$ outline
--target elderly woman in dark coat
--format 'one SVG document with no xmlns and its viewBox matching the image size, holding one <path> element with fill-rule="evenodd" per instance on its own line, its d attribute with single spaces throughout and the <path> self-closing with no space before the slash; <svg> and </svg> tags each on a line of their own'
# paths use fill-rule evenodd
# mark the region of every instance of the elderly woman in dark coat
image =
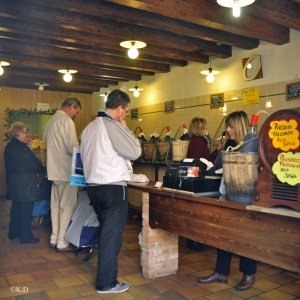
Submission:
<svg viewBox="0 0 300 300">
<path fill-rule="evenodd" d="M 6 145 L 4 153 L 6 174 L 7 192 L 7 198 L 13 201 L 11 205 L 9 231 L 8 236 L 10 240 L 19 238 L 22 243 L 35 243 L 39 242 L 39 239 L 33 237 L 31 225 L 31 221 L 33 205 L 35 201 L 40 199 L 40 192 L 38 187 L 37 174 L 44 174 L 44 169 L 40 161 L 36 157 L 28 145 L 30 139 L 28 130 L 25 124 L 16 121 L 9 130 L 9 133 L 11 138 L 8 144 Z"/>
</svg>

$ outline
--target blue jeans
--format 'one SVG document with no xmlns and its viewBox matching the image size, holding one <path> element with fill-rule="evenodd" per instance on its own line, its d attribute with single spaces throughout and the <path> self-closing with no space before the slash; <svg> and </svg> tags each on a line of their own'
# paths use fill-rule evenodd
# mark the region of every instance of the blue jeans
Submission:
<svg viewBox="0 0 300 300">
<path fill-rule="evenodd" d="M 127 218 L 128 208 L 128 198 L 127 187 L 116 185 L 100 185 L 98 186 L 92 186 L 88 188 L 88 194 L 92 205 L 98 217 L 99 223 L 100 223 L 98 251 L 98 266 L 96 284 L 96 290 L 105 290 L 115 286 L 117 284 L 118 266 L 118 257 L 122 244 L 122 237 Z"/>
</svg>

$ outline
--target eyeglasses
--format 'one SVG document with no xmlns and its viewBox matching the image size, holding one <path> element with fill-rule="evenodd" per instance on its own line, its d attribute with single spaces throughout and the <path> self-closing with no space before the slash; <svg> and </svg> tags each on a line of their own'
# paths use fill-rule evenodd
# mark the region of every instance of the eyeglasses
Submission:
<svg viewBox="0 0 300 300">
<path fill-rule="evenodd" d="M 19 132 L 24 133 L 29 133 L 29 130 L 30 129 L 26 128 L 21 131 Z"/>
<path fill-rule="evenodd" d="M 125 114 L 129 114 L 129 108 L 126 108 L 122 107 L 122 109 L 127 113 Z"/>
</svg>

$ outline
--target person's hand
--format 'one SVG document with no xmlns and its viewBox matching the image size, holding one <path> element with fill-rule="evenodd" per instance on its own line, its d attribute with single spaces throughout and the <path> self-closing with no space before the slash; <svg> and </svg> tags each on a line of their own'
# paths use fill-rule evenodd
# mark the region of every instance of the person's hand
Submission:
<svg viewBox="0 0 300 300">
<path fill-rule="evenodd" d="M 221 142 L 217 144 L 216 147 L 217 150 L 220 151 L 223 145 Z"/>
<path fill-rule="evenodd" d="M 127 124 L 125 119 L 121 119 L 120 121 L 123 127 L 127 128 Z"/>
<path fill-rule="evenodd" d="M 214 140 L 212 146 L 213 149 L 212 150 L 218 149 L 216 150 L 220 151 L 223 145 L 221 141 L 222 140 L 216 139 L 218 140 Z"/>
</svg>

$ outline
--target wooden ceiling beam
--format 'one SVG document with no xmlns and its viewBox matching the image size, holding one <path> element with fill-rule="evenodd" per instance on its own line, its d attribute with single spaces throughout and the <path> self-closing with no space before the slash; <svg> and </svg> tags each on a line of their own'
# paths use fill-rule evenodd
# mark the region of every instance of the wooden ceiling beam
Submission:
<svg viewBox="0 0 300 300">
<path fill-rule="evenodd" d="M 1 10 L 13 14 L 19 19 L 28 20 L 49 20 L 60 27 L 74 29 L 72 30 L 83 31 L 110 37 L 115 37 L 115 49 L 120 49 L 119 43 L 124 40 L 136 39 L 145 41 L 149 45 L 153 44 L 157 46 L 164 47 L 175 48 L 184 51 L 188 48 L 191 52 L 196 51 L 200 51 L 204 54 L 225 58 L 231 56 L 231 47 L 226 45 L 217 46 L 216 42 L 211 42 L 194 38 L 190 38 L 179 34 L 169 33 L 166 31 L 148 28 L 134 24 L 129 24 L 103 19 L 99 17 L 89 16 L 82 14 L 70 12 L 46 6 L 42 6 L 40 1 L 35 1 L 23 0 L 21 3 L 19 0 L 17 10 L 13 11 L 13 5 L 15 1 L 6 2 L 1 5 Z"/>
<path fill-rule="evenodd" d="M 204 26 L 192 24 L 188 22 L 176 20 L 168 17 L 159 16 L 155 14 L 122 6 L 112 3 L 96 1 L 91 1 L 87 6 L 85 0 L 68 0 L 68 2 L 57 0 L 50 1 L 41 1 L 48 6 L 54 7 L 78 13 L 81 13 L 84 5 L 84 13 L 93 16 L 101 16 L 101 18 L 121 21 L 121 22 L 130 24 L 134 21 L 138 24 L 142 26 L 160 30 L 163 29 L 170 32 L 191 37 L 208 41 L 213 41 L 222 44 L 238 47 L 244 49 L 253 49 L 258 47 L 259 41 L 253 38 L 248 38 L 238 35 L 214 29 Z"/>
<path fill-rule="evenodd" d="M 58 27 L 48 26 L 44 24 L 39 24 L 43 22 L 21 22 L 6 18 L 0 17 L 0 23 L 3 26 L 0 28 L 1 36 L 4 37 L 20 41 L 30 41 L 38 44 L 45 45 L 61 48 L 71 48 L 91 52 L 97 52 L 103 55 L 114 55 L 127 58 L 126 50 L 120 47 L 116 50 L 109 48 L 112 46 L 113 42 L 104 37 L 81 32 L 80 35 L 85 36 L 83 41 L 79 36 L 78 32 L 70 30 L 65 30 Z M 154 46 L 152 50 L 142 51 L 147 53 L 142 55 L 137 59 L 147 61 L 160 62 L 163 60 L 165 64 L 168 64 L 182 67 L 187 65 L 187 58 L 196 61 L 201 62 L 208 57 L 204 55 L 200 56 L 195 56 L 187 52 L 163 48 Z M 39 30 L 42 28 L 48 28 L 49 33 L 47 33 L 43 30 Z M 68 34 L 63 34 L 62 31 L 68 31 Z M 104 43 L 107 48 L 102 47 Z M 72 34 L 72 39 L 68 38 Z"/>
<path fill-rule="evenodd" d="M 32 82 L 51 81 L 55 81 L 57 80 L 62 81 L 62 77 L 63 75 L 56 71 L 57 72 L 50 71 L 46 72 L 45 70 L 40 71 L 35 69 L 22 69 L 14 67 L 10 67 L 6 72 L 7 76 L 10 76 L 14 78 L 16 76 L 21 76 L 31 78 Z M 77 74 L 74 74 L 73 79 L 78 83 L 84 85 L 84 84 L 91 85 L 117 85 L 119 81 L 102 78 L 102 79 L 89 76 L 90 77 L 87 77 L 79 73 L 75 73 Z"/>
<path fill-rule="evenodd" d="M 67 83 L 62 80 L 47 80 L 47 78 L 45 78 L 45 80 L 38 81 L 36 82 L 48 83 L 52 88 L 56 87 L 57 88 L 61 88 L 65 89 L 66 88 L 72 90 L 72 88 L 79 90 L 81 90 L 87 92 L 97 92 L 102 87 L 108 87 L 108 85 L 99 85 L 81 84 L 77 82 L 75 78 L 71 81 L 72 82 Z M 34 85 L 34 81 L 26 76 L 18 76 L 10 77 L 6 75 L 1 78 L 0 81 L 0 86 L 14 86 L 16 87 L 21 84 L 25 85 L 29 88 L 35 88 L 37 89 L 38 87 Z"/>
<path fill-rule="evenodd" d="M 93 90 L 89 89 L 81 88 L 76 87 L 78 86 L 56 86 L 50 85 L 52 86 L 47 86 L 44 91 L 57 91 L 64 92 L 77 93 L 81 93 L 90 94 L 94 92 Z M 4 80 L 6 81 L 1 80 L 0 83 L 0 87 L 5 87 L 22 88 L 27 89 L 36 90 L 39 88 L 36 86 L 31 85 L 33 84 L 28 83 L 12 81 L 10 81 Z"/>
<path fill-rule="evenodd" d="M 62 76 L 60 77 L 54 78 L 50 78 L 47 76 L 41 77 L 37 77 L 34 81 L 33 77 L 29 77 L 26 75 L 22 75 L 10 76 L 8 72 L 1 76 L 3 76 L 0 81 L 0 86 L 2 82 L 22 82 L 33 85 L 34 87 L 34 82 L 40 82 L 49 83 L 50 85 L 61 86 L 72 86 L 85 89 L 89 89 L 94 91 L 98 91 L 100 86 L 109 86 L 106 84 L 97 84 L 91 83 L 85 82 L 87 83 L 81 83 L 74 75 L 72 81 L 67 83 L 63 81 Z"/>
<path fill-rule="evenodd" d="M 214 1 L 207 1 L 191 0 L 187 1 L 177 0 L 170 1 L 148 0 L 138 1 L 140 0 L 105 0 L 103 1 L 114 3 L 141 10 L 154 13 L 172 18 L 194 23 L 203 26 L 207 26 L 211 28 L 228 32 L 235 34 L 266 41 L 272 43 L 281 45 L 289 42 L 289 29 L 287 28 L 257 17 L 246 14 L 249 7 L 243 7 L 243 18 L 233 18 L 231 15 L 231 10 L 220 6 Z M 254 2 L 253 6 L 257 4 Z M 273 9 L 271 5 L 270 10 Z"/>
<path fill-rule="evenodd" d="M 143 70 L 131 70 L 127 68 L 115 67 L 100 65 L 95 66 L 90 64 L 86 64 L 80 63 L 73 61 L 67 61 L 69 65 L 71 65 L 77 70 L 82 73 L 89 74 L 94 74 L 95 76 L 106 77 L 110 78 L 110 74 L 116 74 L 112 77 L 116 77 L 118 74 L 127 80 L 140 81 L 142 75 L 152 76 L 156 73 Z M 0 56 L 3 60 L 7 60 L 13 65 L 29 68 L 33 68 L 51 70 L 57 71 L 57 70 L 63 68 L 61 67 L 67 62 L 58 60 L 53 61 L 52 58 L 37 57 L 26 55 L 12 53 L 10 52 L 0 51 Z M 108 75 L 106 75 L 108 71 Z"/>
<path fill-rule="evenodd" d="M 118 47 L 118 50 L 114 50 L 115 44 L 115 39 L 111 37 L 106 37 L 86 32 L 76 31 L 51 25 L 46 22 L 36 21 L 31 21 L 29 22 L 16 20 L 5 18 L 0 16 L 0 25 L 1 23 L 0 31 L 2 36 L 11 37 L 17 39 L 20 33 L 23 37 L 27 35 L 31 37 L 39 38 L 42 43 L 43 38 L 45 43 L 46 43 L 58 46 L 63 45 L 71 47 L 84 48 L 83 45 L 91 49 L 97 47 L 101 47 L 100 52 L 108 53 L 118 55 L 123 57 L 127 56 L 125 49 Z M 183 51 L 172 48 L 161 47 L 153 45 L 149 45 L 140 51 L 141 52 L 139 59 L 159 62 L 163 60 L 167 63 L 174 65 L 183 66 L 187 65 L 187 61 L 193 61 L 203 63 L 207 63 L 208 59 L 208 55 L 196 55 L 187 51 Z M 90 46 L 91 42 L 93 43 L 93 47 Z M 50 38 L 55 41 L 49 41 Z M 43 37 L 47 36 L 47 40 Z"/>
<path fill-rule="evenodd" d="M 25 55 L 29 55 L 39 57 L 50 58 L 55 61 L 63 59 L 67 61 L 73 61 L 79 63 L 83 62 L 97 66 L 97 64 L 104 65 L 126 67 L 130 66 L 130 68 L 138 70 L 142 70 L 160 72 L 170 72 L 170 66 L 165 64 L 135 60 L 127 59 L 111 55 L 100 55 L 96 53 L 88 53 L 88 52 L 65 49 L 62 49 L 50 46 L 46 46 L 33 43 L 23 42 L 21 48 L 19 42 L 7 39 L 2 39 L 3 42 L 0 45 L 0 51 L 8 52 Z M 65 65 L 60 68 L 72 68 L 72 66 Z"/>
<path fill-rule="evenodd" d="M 26 55 L 18 55 L 6 52 L 0 51 L 0 56 L 2 60 L 7 60 L 13 65 L 22 67 L 27 68 L 35 68 L 43 70 L 51 70 L 56 71 L 62 67 L 63 62 L 55 61 L 51 60 L 51 58 L 37 58 L 32 56 Z M 74 62 L 69 63 L 79 72 L 85 74 L 91 74 L 96 76 L 110 78 L 118 80 L 119 77 L 124 80 L 130 80 L 137 81 L 141 80 L 141 76 L 143 73 L 138 73 L 135 71 L 125 70 L 119 69 L 111 69 L 104 66 L 103 67 L 99 66 L 99 68 L 92 65 L 87 65 L 81 64 Z M 154 75 L 154 72 L 148 72 L 144 71 L 145 75 Z"/>
<path fill-rule="evenodd" d="M 263 1 L 259 1 L 255 4 L 256 8 L 254 11 L 254 7 L 250 6 L 249 9 L 249 13 L 255 14 L 261 18 L 264 18 L 270 21 L 281 25 L 287 27 L 295 29 L 300 31 L 300 0 L 299 3 L 293 2 L 289 0 L 265 0 Z"/>
</svg>

